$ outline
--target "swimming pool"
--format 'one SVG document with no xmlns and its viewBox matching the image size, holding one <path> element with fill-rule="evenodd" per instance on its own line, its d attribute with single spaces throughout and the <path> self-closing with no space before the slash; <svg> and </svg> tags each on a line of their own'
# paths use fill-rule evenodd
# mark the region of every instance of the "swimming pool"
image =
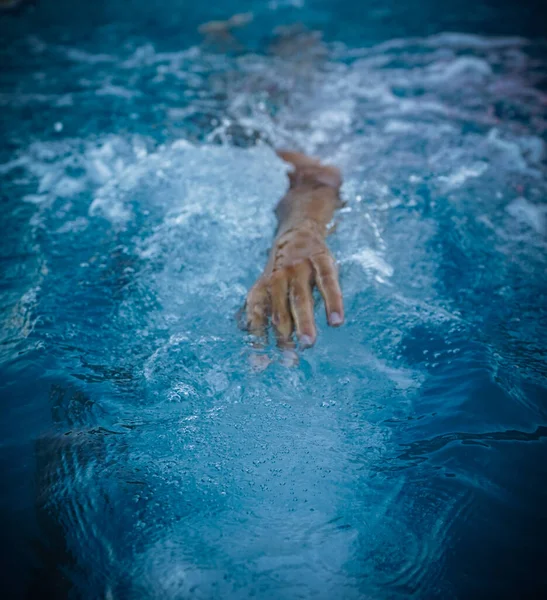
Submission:
<svg viewBox="0 0 547 600">
<path fill-rule="evenodd" d="M 114 2 L 38 4 L 2 20 L 1 117 L 2 238 L 0 382 L 2 393 L 2 513 L 4 582 L 13 597 L 134 598 L 532 598 L 547 592 L 545 534 L 547 497 L 546 294 L 546 41 L 541 37 L 539 5 L 455 4 L 286 0 L 222 2 L 210 7 L 172 0 L 161 5 Z M 286 189 L 286 168 L 271 148 L 294 146 L 340 166 L 344 174 L 343 207 L 329 244 L 339 262 L 347 319 L 343 329 L 328 330 L 321 305 L 317 304 L 318 344 L 301 354 L 299 366 L 288 369 L 273 344 L 264 351 L 272 362 L 262 372 L 251 369 L 249 339 L 238 330 L 234 315 L 265 261 L 275 226 L 273 208 Z M 255 17 L 225 52 L 198 36 L 198 24 L 250 10 Z"/>
</svg>

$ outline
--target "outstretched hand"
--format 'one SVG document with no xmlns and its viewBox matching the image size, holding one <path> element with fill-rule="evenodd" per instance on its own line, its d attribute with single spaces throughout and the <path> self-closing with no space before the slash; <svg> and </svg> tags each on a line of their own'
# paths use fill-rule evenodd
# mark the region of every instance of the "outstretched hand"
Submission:
<svg viewBox="0 0 547 600">
<path fill-rule="evenodd" d="M 329 224 L 336 209 L 341 206 L 339 192 L 341 185 L 341 173 L 336 167 L 322 164 L 319 160 L 298 152 L 279 151 L 278 155 L 294 168 L 289 173 L 289 189 L 277 205 L 278 231 L 265 269 L 247 295 L 245 310 L 247 330 L 260 342 L 266 338 L 268 323 L 270 319 L 280 347 L 286 349 L 294 348 L 294 333 L 301 349 L 314 345 L 317 334 L 314 316 L 313 287 L 317 286 L 323 298 L 329 324 L 335 328 L 344 322 L 344 308 L 335 262 L 325 242 Z"/>
<path fill-rule="evenodd" d="M 276 239 L 270 256 L 270 260 L 263 273 L 248 293 L 246 304 L 246 313 L 247 325 L 250 333 L 260 338 L 266 335 L 269 317 L 276 334 L 279 346 L 283 348 L 293 347 L 293 333 L 295 333 L 300 347 L 305 348 L 313 345 L 317 335 L 314 317 L 313 287 L 317 286 L 325 304 L 328 323 L 334 327 L 340 326 L 344 319 L 343 301 L 336 266 L 331 254 L 316 223 L 311 220 L 306 220 L 298 225 L 281 233 Z"/>
</svg>

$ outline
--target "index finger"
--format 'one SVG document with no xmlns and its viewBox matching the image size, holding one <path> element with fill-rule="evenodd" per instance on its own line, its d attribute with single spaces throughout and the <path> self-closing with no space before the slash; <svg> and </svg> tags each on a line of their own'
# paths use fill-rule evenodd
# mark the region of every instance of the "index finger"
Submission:
<svg viewBox="0 0 547 600">
<path fill-rule="evenodd" d="M 250 289 L 246 302 L 246 307 L 247 327 L 250 334 L 259 338 L 265 338 L 266 334 L 267 321 L 268 317 L 268 299 L 269 301 L 268 291 L 264 283 L 259 281 Z"/>
</svg>

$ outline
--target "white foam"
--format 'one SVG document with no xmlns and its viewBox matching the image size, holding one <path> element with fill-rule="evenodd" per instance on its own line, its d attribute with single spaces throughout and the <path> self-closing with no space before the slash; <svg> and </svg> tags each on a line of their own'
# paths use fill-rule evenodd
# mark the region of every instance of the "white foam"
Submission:
<svg viewBox="0 0 547 600">
<path fill-rule="evenodd" d="M 82 232 L 88 227 L 89 223 L 88 219 L 81 217 L 75 218 L 77 219 L 67 221 L 61 225 L 62 226 L 57 229 L 57 233 L 61 234 L 68 233 Z"/>
<path fill-rule="evenodd" d="M 403 390 L 407 390 L 420 387 L 423 381 L 423 376 L 414 371 L 408 369 L 391 367 L 384 361 L 371 355 L 369 357 L 369 364 L 378 372 L 382 373 L 395 383 L 398 388 Z"/>
<path fill-rule="evenodd" d="M 505 159 L 505 165 L 507 169 L 522 171 L 527 171 L 527 164 L 520 147 L 516 142 L 507 140 L 502 137 L 502 134 L 498 128 L 492 128 L 487 135 L 487 140 L 491 146 L 502 152 Z"/>
<path fill-rule="evenodd" d="M 96 96 L 113 96 L 122 98 L 129 99 L 140 96 L 141 92 L 137 90 L 130 90 L 124 87 L 110 84 L 104 83 L 100 88 L 95 91 Z"/>
<path fill-rule="evenodd" d="M 81 179 L 73 178 L 75 177 L 64 176 L 59 179 L 56 183 L 52 191 L 55 195 L 60 197 L 67 198 L 71 197 L 79 193 L 83 192 L 86 188 L 86 183 Z"/>
<path fill-rule="evenodd" d="M 25 202 L 32 204 L 39 205 L 44 203 L 48 201 L 48 196 L 46 195 L 34 194 L 28 194 L 23 196 L 22 200 Z"/>
<path fill-rule="evenodd" d="M 390 278 L 393 274 L 394 270 L 392 266 L 388 263 L 377 253 L 370 248 L 365 248 L 350 257 L 346 260 L 356 262 L 362 266 L 366 270 L 370 270 L 375 271 L 384 277 Z"/>
<path fill-rule="evenodd" d="M 395 119 L 389 119 L 386 123 L 383 130 L 387 133 L 400 133 L 405 134 L 411 132 L 415 132 L 420 127 L 419 124 L 408 121 L 399 120 Z"/>
<path fill-rule="evenodd" d="M 497 49 L 509 47 L 517 47 L 527 45 L 526 39 L 519 37 L 487 37 L 471 34 L 447 32 L 431 36 L 425 39 L 425 43 L 441 47 L 448 46 L 463 48 L 470 48 L 484 50 Z"/>
<path fill-rule="evenodd" d="M 507 212 L 516 219 L 530 227 L 540 234 L 545 235 L 547 232 L 547 206 L 534 204 L 523 197 L 519 197 L 512 201 L 506 208 Z"/>
<path fill-rule="evenodd" d="M 21 156 L 0 165 L 0 174 L 6 174 L 15 169 L 21 167 L 26 166 L 28 162 L 28 158 L 25 156 Z"/>
<path fill-rule="evenodd" d="M 429 67 L 426 71 L 426 75 L 430 82 L 440 83 L 444 83 L 455 80 L 460 81 L 464 76 L 469 81 L 478 79 L 482 81 L 486 78 L 492 75 L 492 69 L 486 60 L 473 57 L 467 56 L 454 59 L 447 63 L 440 62 Z"/>
<path fill-rule="evenodd" d="M 82 63 L 93 64 L 116 62 L 117 58 L 112 55 L 97 53 L 99 54 L 90 53 L 77 48 L 62 47 L 60 45 L 57 50 L 72 61 Z"/>
<path fill-rule="evenodd" d="M 460 167 L 454 172 L 448 175 L 439 177 L 439 181 L 445 183 L 447 188 L 450 189 L 459 188 L 470 179 L 479 177 L 488 169 L 488 165 L 482 161 L 468 166 L 464 166 Z"/>
<path fill-rule="evenodd" d="M 305 4 L 305 0 L 269 0 L 268 4 L 268 8 L 274 11 L 284 7 L 303 8 Z"/>
</svg>

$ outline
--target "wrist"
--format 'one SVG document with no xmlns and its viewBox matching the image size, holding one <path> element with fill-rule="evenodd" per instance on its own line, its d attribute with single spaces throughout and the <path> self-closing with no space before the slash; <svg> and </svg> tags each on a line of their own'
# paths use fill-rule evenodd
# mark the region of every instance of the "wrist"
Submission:
<svg viewBox="0 0 547 600">
<path fill-rule="evenodd" d="M 314 189 L 291 189 L 277 206 L 276 213 L 278 220 L 278 233 L 294 228 L 308 228 L 318 230 L 325 238 L 328 224 L 332 219 L 335 210 L 341 206 L 338 190 L 327 186 L 321 186 Z"/>
<path fill-rule="evenodd" d="M 324 239 L 327 234 L 327 224 L 310 217 L 298 217 L 300 218 L 288 219 L 279 222 L 277 232 L 275 238 L 275 243 L 282 242 L 284 238 L 291 237 L 294 235 L 303 233 Z"/>
</svg>

